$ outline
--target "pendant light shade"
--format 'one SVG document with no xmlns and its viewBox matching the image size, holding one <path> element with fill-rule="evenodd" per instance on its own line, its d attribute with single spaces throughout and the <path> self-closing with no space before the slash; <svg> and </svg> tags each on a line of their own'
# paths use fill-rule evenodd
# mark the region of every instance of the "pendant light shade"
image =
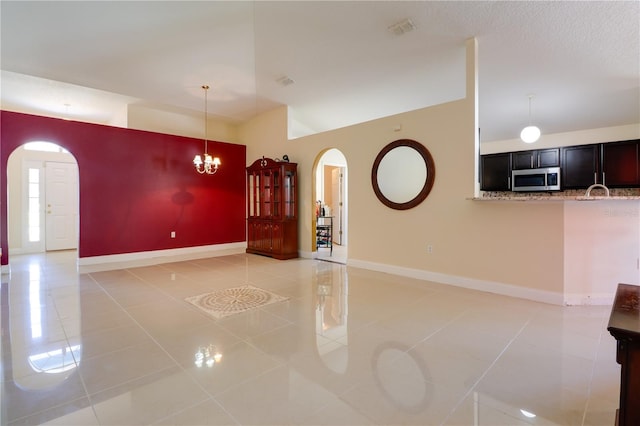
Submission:
<svg viewBox="0 0 640 426">
<path fill-rule="evenodd" d="M 521 132 L 520 136 L 523 142 L 528 143 L 533 143 L 537 141 L 540 137 L 541 133 L 539 128 L 536 126 L 532 126 L 532 125 L 524 128 Z"/>
<path fill-rule="evenodd" d="M 541 136 L 541 132 L 538 127 L 531 124 L 531 105 L 532 99 L 535 95 L 529 95 L 529 125 L 522 130 L 520 135 L 521 140 L 526 143 L 533 143 L 537 141 Z"/>
</svg>

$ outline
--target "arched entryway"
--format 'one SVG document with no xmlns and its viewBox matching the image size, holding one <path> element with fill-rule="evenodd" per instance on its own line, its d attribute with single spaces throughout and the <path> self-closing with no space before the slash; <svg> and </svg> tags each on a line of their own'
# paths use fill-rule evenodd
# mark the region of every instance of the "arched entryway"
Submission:
<svg viewBox="0 0 640 426">
<path fill-rule="evenodd" d="M 316 205 L 311 219 L 313 223 L 313 250 L 317 259 L 326 260 L 346 264 L 347 259 L 348 225 L 348 175 L 347 160 L 340 150 L 332 148 L 318 154 L 313 171 L 313 201 Z"/>
<path fill-rule="evenodd" d="M 77 250 L 79 237 L 79 201 L 78 166 L 75 157 L 59 145 L 44 141 L 27 142 L 9 154 L 7 165 L 8 225 L 8 243 L 10 254 L 22 254 L 61 250 Z"/>
<path fill-rule="evenodd" d="M 81 302 L 78 274 L 70 274 L 63 282 L 53 281 L 47 275 L 47 268 L 64 264 L 70 258 L 77 259 L 79 235 L 79 196 L 78 165 L 74 156 L 59 145 L 45 141 L 30 141 L 16 148 L 8 157 L 6 175 L 8 208 L 7 233 L 11 267 L 21 273 L 11 283 L 11 290 L 3 294 L 9 306 L 21 306 L 27 314 L 10 317 L 7 349 L 11 354 L 6 371 L 12 395 L 18 400 L 31 400 L 50 396 L 63 382 L 77 382 L 78 378 L 78 367 L 82 361 Z M 65 317 L 64 324 L 50 320 L 44 307 L 49 306 L 54 298 L 58 316 Z"/>
</svg>

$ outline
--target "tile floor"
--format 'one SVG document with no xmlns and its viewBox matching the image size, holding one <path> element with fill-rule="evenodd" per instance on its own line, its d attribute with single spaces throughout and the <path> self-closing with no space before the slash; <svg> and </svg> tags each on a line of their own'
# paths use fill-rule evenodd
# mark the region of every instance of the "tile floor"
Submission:
<svg viewBox="0 0 640 426">
<path fill-rule="evenodd" d="M 314 255 L 316 259 L 328 261 L 337 263 L 346 264 L 347 262 L 347 247 L 342 245 L 334 244 L 332 250 L 328 248 L 318 248 Z"/>
<path fill-rule="evenodd" d="M 157 265 L 93 271 L 86 267 L 78 274 L 74 252 L 56 252 L 40 255 L 12 257 L 12 275 L 3 275 L 1 288 L 2 424 L 115 425 L 147 424 L 168 425 L 529 425 L 613 425 L 618 400 L 620 367 L 615 361 L 615 341 L 606 330 L 610 307 L 558 307 L 307 259 L 283 261 L 243 254 Z M 290 299 L 216 321 L 183 299 L 209 291 L 250 284 L 285 296 Z M 223 355 L 218 363 L 195 365 L 196 353 L 210 347 Z"/>
</svg>

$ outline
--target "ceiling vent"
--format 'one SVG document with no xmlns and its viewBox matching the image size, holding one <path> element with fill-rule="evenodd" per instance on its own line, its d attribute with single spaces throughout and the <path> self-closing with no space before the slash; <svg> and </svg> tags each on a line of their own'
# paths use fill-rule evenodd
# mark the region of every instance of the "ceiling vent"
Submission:
<svg viewBox="0 0 640 426">
<path fill-rule="evenodd" d="M 388 29 L 393 35 L 399 36 L 412 31 L 416 28 L 414 23 L 409 19 L 407 18 L 388 27 Z"/>
<path fill-rule="evenodd" d="M 279 78 L 275 81 L 278 83 L 282 86 L 285 87 L 290 85 L 294 83 L 294 80 L 287 76 L 284 76 Z"/>
</svg>

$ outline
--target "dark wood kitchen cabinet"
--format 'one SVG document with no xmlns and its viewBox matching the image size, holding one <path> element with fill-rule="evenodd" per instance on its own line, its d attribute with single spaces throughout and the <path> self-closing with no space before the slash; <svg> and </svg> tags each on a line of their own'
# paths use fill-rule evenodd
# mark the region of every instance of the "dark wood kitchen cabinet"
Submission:
<svg viewBox="0 0 640 426">
<path fill-rule="evenodd" d="M 498 154 L 488 154 L 480 156 L 480 171 L 481 175 L 480 180 L 480 189 L 484 191 L 507 191 L 511 190 L 511 153 L 500 153 Z"/>
<path fill-rule="evenodd" d="M 629 140 L 625 141 L 602 144 L 602 182 L 609 187 L 635 187 L 640 186 L 640 140 Z"/>
<path fill-rule="evenodd" d="M 482 155 L 480 159 L 480 189 L 486 191 L 511 191 L 511 171 L 535 168 L 554 167 L 560 166 L 561 170 L 561 190 L 575 189 L 579 190 L 586 189 L 594 183 L 603 184 L 610 188 L 640 188 L 640 139 L 614 142 L 599 143 L 544 149 Z"/>
<path fill-rule="evenodd" d="M 560 148 L 551 148 L 547 149 L 535 150 L 512 152 L 512 166 L 513 170 L 528 169 L 550 167 L 555 167 L 560 166 Z"/>
<path fill-rule="evenodd" d="M 602 183 L 599 178 L 600 172 L 600 144 L 592 144 L 590 145 L 569 146 L 561 148 L 561 175 L 562 173 L 561 183 L 563 189 L 584 189 L 595 183 Z"/>
<path fill-rule="evenodd" d="M 604 184 L 610 188 L 621 187 L 640 187 L 640 140 L 635 140 L 595 144 L 563 147 L 561 151 L 562 155 L 562 183 L 564 189 L 584 189 L 595 183 Z"/>
<path fill-rule="evenodd" d="M 278 162 L 265 157 L 257 160 L 247 168 L 247 214 L 247 253 L 266 255 L 278 259 L 288 259 L 298 257 L 297 189 L 297 164 L 288 162 Z"/>
</svg>

